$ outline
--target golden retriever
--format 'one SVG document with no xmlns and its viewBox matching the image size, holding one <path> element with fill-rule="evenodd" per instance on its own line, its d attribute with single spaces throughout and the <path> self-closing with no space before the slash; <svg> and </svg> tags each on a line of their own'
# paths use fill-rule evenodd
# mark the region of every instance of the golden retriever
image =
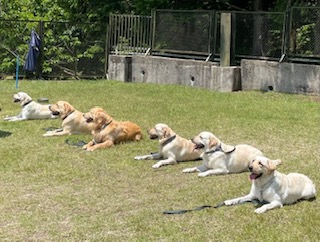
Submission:
<svg viewBox="0 0 320 242">
<path fill-rule="evenodd" d="M 154 168 L 158 168 L 165 165 L 172 165 L 182 161 L 187 161 L 196 160 L 200 159 L 201 150 L 195 150 L 194 145 L 192 141 L 181 137 L 174 132 L 167 124 L 158 123 L 151 129 L 148 132 L 150 139 L 159 139 L 159 152 L 148 155 L 134 157 L 135 160 L 139 160 L 162 159 L 152 166 Z"/>
<path fill-rule="evenodd" d="M 18 121 L 27 120 L 46 119 L 50 119 L 57 118 L 53 115 L 52 115 L 50 110 L 49 109 L 49 104 L 46 105 L 38 103 L 32 100 L 32 99 L 27 93 L 23 92 L 19 92 L 13 95 L 13 100 L 15 103 L 19 103 L 22 109 L 20 113 L 18 115 L 14 116 L 5 117 L 4 120 L 7 121 Z"/>
<path fill-rule="evenodd" d="M 302 199 L 310 199 L 316 197 L 316 191 L 315 186 L 311 180 L 305 175 L 297 173 L 291 173 L 287 175 L 276 171 L 277 166 L 281 164 L 281 160 L 271 160 L 265 157 L 258 156 L 250 162 L 249 170 L 252 172 L 249 177 L 252 182 L 251 190 L 249 194 L 245 196 L 229 200 L 224 201 L 224 205 L 232 205 L 252 201 L 257 199 L 261 202 L 267 202 L 267 203 L 256 209 L 254 213 L 260 214 L 265 212 L 268 210 L 281 207 L 285 204 L 292 204 Z"/>
<path fill-rule="evenodd" d="M 53 115 L 62 119 L 62 129 L 59 129 L 51 131 L 47 131 L 43 136 L 49 137 L 50 136 L 58 136 L 76 134 L 82 133 L 87 134 L 91 134 L 94 125 L 91 123 L 86 122 L 86 119 L 82 116 L 85 114 L 77 110 L 69 103 L 65 101 L 58 101 L 58 102 L 50 106 L 49 108 L 52 114 Z"/>
<path fill-rule="evenodd" d="M 202 155 L 203 164 L 199 166 L 190 168 L 183 169 L 183 173 L 199 172 L 198 177 L 204 177 L 210 175 L 219 175 L 231 173 L 238 173 L 243 172 L 248 170 L 248 166 L 253 157 L 257 155 L 262 155 L 262 152 L 256 148 L 252 146 L 244 144 L 233 146 L 225 144 L 219 140 L 216 136 L 209 132 L 202 132 L 191 140 L 193 141 L 196 149 L 203 148 L 204 152 Z"/>
<path fill-rule="evenodd" d="M 95 150 L 99 148 L 106 148 L 123 142 L 132 141 L 139 141 L 142 137 L 142 132 L 140 127 L 136 124 L 132 122 L 128 121 L 120 122 L 115 120 L 109 115 L 100 107 L 94 107 L 89 112 L 84 114 L 84 117 L 88 123 L 93 123 L 94 127 L 92 133 L 94 139 L 82 147 L 84 150 L 91 151 Z"/>
</svg>

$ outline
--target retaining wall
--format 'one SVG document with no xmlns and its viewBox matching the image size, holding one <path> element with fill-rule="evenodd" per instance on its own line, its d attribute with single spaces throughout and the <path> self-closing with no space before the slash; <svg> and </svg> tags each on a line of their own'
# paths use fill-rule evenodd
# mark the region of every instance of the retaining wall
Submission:
<svg viewBox="0 0 320 242">
<path fill-rule="evenodd" d="M 320 66 L 316 65 L 299 64 L 291 63 L 281 63 L 269 61 L 249 60 L 241 60 L 241 67 L 220 67 L 217 63 L 201 61 L 151 56 L 128 56 L 110 55 L 109 59 L 108 78 L 126 82 L 137 82 L 167 84 L 175 84 L 199 87 L 221 92 L 229 92 L 241 90 L 257 90 L 266 91 L 270 89 L 280 92 L 291 93 L 300 93 L 314 95 L 320 95 Z"/>
</svg>

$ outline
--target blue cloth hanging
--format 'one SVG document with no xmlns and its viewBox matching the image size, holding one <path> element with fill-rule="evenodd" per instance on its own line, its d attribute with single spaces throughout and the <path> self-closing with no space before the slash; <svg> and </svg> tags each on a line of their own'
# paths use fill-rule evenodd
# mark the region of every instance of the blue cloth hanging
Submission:
<svg viewBox="0 0 320 242">
<path fill-rule="evenodd" d="M 29 49 L 27 54 L 25 63 L 24 68 L 24 70 L 31 72 L 34 72 L 36 69 L 37 60 L 40 52 L 41 42 L 41 40 L 38 34 L 33 30 L 31 32 L 31 36 L 29 45 Z"/>
</svg>

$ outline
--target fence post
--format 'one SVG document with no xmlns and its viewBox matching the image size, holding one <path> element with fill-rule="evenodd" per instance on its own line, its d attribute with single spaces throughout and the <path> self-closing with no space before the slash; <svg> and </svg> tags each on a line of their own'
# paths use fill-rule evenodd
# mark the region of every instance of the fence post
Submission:
<svg viewBox="0 0 320 242">
<path fill-rule="evenodd" d="M 221 21 L 220 48 L 220 66 L 229 66 L 232 64 L 234 55 L 233 50 L 232 26 L 232 17 L 231 13 L 221 13 Z"/>
<path fill-rule="evenodd" d="M 44 39 L 44 25 L 43 21 L 39 21 L 38 32 L 38 34 L 40 38 L 41 42 L 39 53 L 38 60 L 36 66 L 36 78 L 38 79 L 42 79 L 43 65 L 43 61 Z"/>
<path fill-rule="evenodd" d="M 106 32 L 105 49 L 105 60 L 104 77 L 107 79 L 109 79 L 108 75 L 109 67 L 109 56 L 110 52 L 111 32 L 111 27 L 113 22 L 112 21 L 112 14 L 109 14 L 109 16 L 107 26 Z"/>
</svg>

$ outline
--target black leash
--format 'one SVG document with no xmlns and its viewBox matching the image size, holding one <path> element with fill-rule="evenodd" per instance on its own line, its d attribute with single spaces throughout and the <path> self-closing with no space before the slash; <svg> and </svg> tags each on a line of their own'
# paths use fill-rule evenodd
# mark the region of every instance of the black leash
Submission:
<svg viewBox="0 0 320 242">
<path fill-rule="evenodd" d="M 66 139 L 65 141 L 68 145 L 80 147 L 84 146 L 84 145 L 88 143 L 82 140 L 78 141 L 73 141 L 69 139 Z"/>
<path fill-rule="evenodd" d="M 62 128 L 54 127 L 47 127 L 49 128 L 44 128 L 45 131 L 49 131 L 58 130 L 62 130 L 60 131 L 64 130 Z"/>
<path fill-rule="evenodd" d="M 167 210 L 163 211 L 163 214 L 181 214 L 193 211 L 197 211 L 208 208 L 218 208 L 225 205 L 224 202 L 222 202 L 213 206 L 209 205 L 204 205 L 197 207 L 193 209 L 179 210 Z"/>
<path fill-rule="evenodd" d="M 225 206 L 224 202 L 221 202 L 213 206 L 209 205 L 204 205 L 197 207 L 193 209 L 179 210 L 167 210 L 163 211 L 163 214 L 183 214 L 188 212 L 197 211 L 208 208 L 218 208 L 224 206 Z M 256 206 L 260 206 L 265 203 L 257 200 L 249 201 L 252 203 Z M 248 202 L 243 202 L 239 204 L 244 204 Z"/>
</svg>

